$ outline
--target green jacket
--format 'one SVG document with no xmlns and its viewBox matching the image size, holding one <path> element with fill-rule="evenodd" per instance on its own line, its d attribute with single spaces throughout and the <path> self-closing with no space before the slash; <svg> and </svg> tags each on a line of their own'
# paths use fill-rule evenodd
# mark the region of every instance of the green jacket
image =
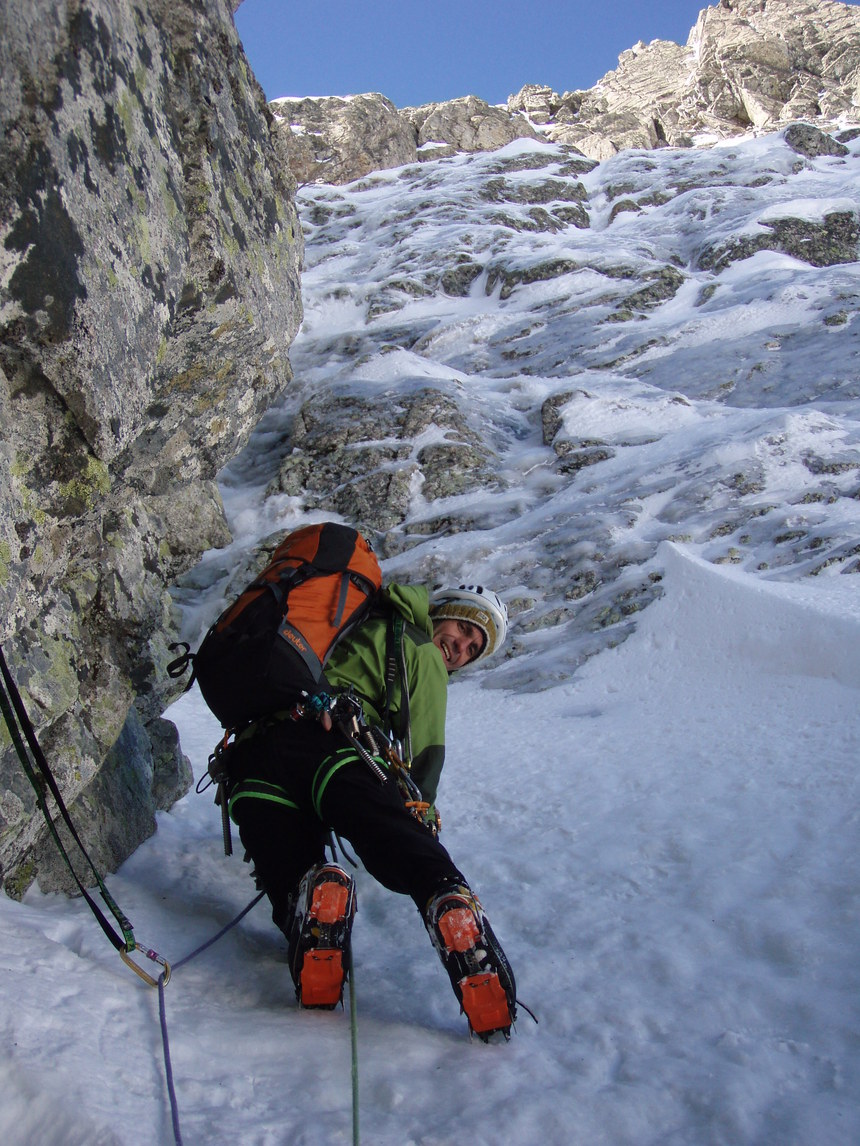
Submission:
<svg viewBox="0 0 860 1146">
<path fill-rule="evenodd" d="M 411 728 L 412 776 L 427 801 L 434 804 L 444 759 L 444 745 L 448 676 L 441 653 L 432 642 L 433 626 L 429 616 L 429 593 L 423 586 L 390 584 L 381 595 L 404 619 L 403 655 L 408 686 L 408 704 Z M 326 677 L 334 688 L 353 687 L 362 701 L 367 724 L 383 727 L 386 702 L 386 675 L 388 618 L 373 616 L 362 624 L 336 647 L 326 665 Z M 391 730 L 408 748 L 399 673 L 395 681 L 391 710 Z"/>
</svg>

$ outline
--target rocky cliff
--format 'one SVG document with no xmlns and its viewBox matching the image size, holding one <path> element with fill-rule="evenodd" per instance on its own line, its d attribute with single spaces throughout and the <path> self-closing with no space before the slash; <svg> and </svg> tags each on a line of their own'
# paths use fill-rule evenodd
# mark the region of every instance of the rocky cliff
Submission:
<svg viewBox="0 0 860 1146">
<path fill-rule="evenodd" d="M 510 112 L 526 110 L 538 115 L 550 140 L 574 145 L 592 158 L 605 159 L 623 149 L 702 144 L 743 134 L 771 132 L 795 120 L 811 121 L 828 130 L 860 118 L 860 7 L 823 0 L 722 0 L 703 10 L 683 47 L 667 41 L 641 42 L 621 55 L 618 68 L 604 76 L 593 89 L 557 95 L 544 89 L 527 89 L 507 101 Z"/>
<path fill-rule="evenodd" d="M 229 0 L 10 0 L 0 8 L 0 219 L 2 270 L 0 308 L 0 638 L 44 748 L 99 866 L 110 869 L 155 828 L 154 812 L 187 788 L 188 773 L 171 726 L 159 719 L 168 695 L 165 665 L 175 617 L 167 587 L 208 548 L 229 539 L 215 477 L 290 378 L 287 349 L 300 323 L 299 270 L 302 246 L 285 155 L 236 34 Z M 34 799 L 3 727 L 0 731 L 0 864 L 7 893 L 22 892 L 38 869 L 42 888 L 68 885 L 44 839 Z"/>
<path fill-rule="evenodd" d="M 490 584 L 505 596 L 513 620 L 505 658 L 477 671 L 488 686 L 524 691 L 571 679 L 583 661 L 624 640 L 661 588 L 660 542 L 674 540 L 708 560 L 773 580 L 860 574 L 860 382 L 856 368 L 860 305 L 860 127 L 828 134 L 811 125 L 793 124 L 773 134 L 703 148 L 630 149 L 598 164 L 568 145 L 521 139 L 496 152 L 406 165 L 340 186 L 305 187 L 297 195 L 305 235 L 304 324 L 291 352 L 296 378 L 286 401 L 271 411 L 225 476 L 225 499 L 245 523 L 254 505 L 257 519 L 227 554 L 210 554 L 188 580 L 188 637 L 195 638 L 274 548 L 273 522 L 337 512 L 372 536 L 389 578 Z"/>
<path fill-rule="evenodd" d="M 590 89 L 559 92 L 533 83 L 508 99 L 506 107 L 493 107 L 473 96 L 399 111 L 382 95 L 368 94 L 348 99 L 303 100 L 279 99 L 271 104 L 285 138 L 299 182 L 346 183 L 372 171 L 460 152 L 496 150 L 519 137 L 537 137 L 574 146 L 588 158 L 603 160 L 627 148 L 704 145 L 743 134 L 770 132 L 799 119 L 829 131 L 860 120 L 860 7 L 823 0 L 722 0 L 704 9 L 684 46 L 668 41 L 641 42 L 622 54 L 618 66 Z"/>
</svg>

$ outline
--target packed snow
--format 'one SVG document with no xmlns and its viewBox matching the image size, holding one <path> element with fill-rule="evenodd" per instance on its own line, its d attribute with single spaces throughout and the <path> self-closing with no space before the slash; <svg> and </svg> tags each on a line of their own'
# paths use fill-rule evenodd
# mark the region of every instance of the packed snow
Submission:
<svg viewBox="0 0 860 1146">
<path fill-rule="evenodd" d="M 508 1045 L 473 1043 L 413 906 L 358 873 L 359 907 L 355 930 L 360 1136 L 378 1146 L 549 1143 L 555 1146 L 758 1143 L 851 1146 L 860 1135 L 857 766 L 859 748 L 860 607 L 854 586 L 770 584 L 733 569 L 715 567 L 667 543 L 665 592 L 626 643 L 589 661 L 574 682 L 528 696 L 483 688 L 465 677 L 450 688 L 450 757 L 440 794 L 444 840 L 476 887 L 514 965 L 520 998 L 537 1013 L 538 1026 L 523 1011 Z M 0 902 L 5 993 L 1 1131 L 5 1142 L 59 1145 L 173 1141 L 155 993 L 130 974 L 105 941 L 84 904 L 32 891 L 22 905 Z M 214 946 L 175 973 L 164 993 L 182 1135 L 185 1143 L 325 1146 L 353 1141 L 350 1013 L 300 1012 L 295 1003 L 280 937 L 262 903 Z M 212 793 L 188 796 L 159 820 L 159 830 L 108 883 L 142 940 L 176 961 L 217 932 L 249 902 L 254 890 L 241 856 L 224 857 Z M 199 774 L 219 732 L 195 692 L 171 710 Z"/>
<path fill-rule="evenodd" d="M 236 542 L 203 562 L 182 593 L 188 633 L 200 632 L 225 596 L 224 575 L 271 532 L 325 513 L 284 495 L 265 495 L 298 400 L 325 385 L 381 393 L 405 380 L 464 392 L 505 467 L 507 481 L 449 504 L 481 523 L 472 530 L 422 536 L 383 563 L 387 575 L 402 579 L 436 569 L 467 573 L 533 605 L 515 617 L 512 657 L 456 678 L 449 691 L 448 760 L 440 788 L 443 840 L 476 889 L 514 967 L 522 1009 L 510 1043 L 473 1041 L 412 903 L 385 891 L 360 870 L 354 944 L 359 1138 L 372 1146 L 819 1146 L 860 1142 L 860 917 L 857 885 L 860 646 L 857 262 L 819 267 L 767 250 L 706 273 L 695 268 L 696 252 L 749 232 L 749 220 L 775 220 L 787 202 L 814 221 L 856 199 L 860 140 L 846 160 L 798 161 L 777 136 L 705 151 L 626 153 L 586 174 L 591 229 L 517 230 L 531 216 L 511 199 L 501 226 L 486 192 L 502 162 L 509 182 L 534 178 L 536 145 L 522 142 L 497 155 L 434 161 L 343 188 L 307 188 L 306 325 L 292 353 L 297 384 L 221 483 Z M 174 1141 L 156 994 L 123 965 L 83 903 L 32 888 L 21 904 L 0 898 L 3 967 L 0 1137 L 14 1146 L 109 1146 Z M 282 940 L 262 902 L 213 946 L 175 971 L 163 993 L 179 1121 L 186 1146 L 327 1146 L 355 1141 L 349 990 L 344 1011 L 303 1013 L 296 1005 Z M 106 882 L 141 942 L 177 964 L 236 917 L 256 894 L 248 865 L 224 854 L 211 788 L 160 814 L 157 832 Z M 466 294 L 400 291 L 406 269 L 431 277 L 441 252 L 461 249 L 466 231 L 480 272 Z M 199 778 L 220 732 L 195 689 L 169 710 Z M 541 404 L 558 395 L 558 435 L 606 443 L 605 458 L 564 476 L 539 430 Z M 602 322 L 673 258 L 684 263 L 684 283 L 630 320 Z M 595 537 L 614 574 L 578 599 L 557 578 Z M 493 269 L 522 272 L 567 257 L 572 265 L 547 279 L 509 278 L 486 291 Z M 635 611 L 601 619 L 606 608 L 643 583 L 654 589 Z M 609 186 L 623 185 L 641 207 L 610 218 Z M 432 516 L 416 489 L 411 522 Z M 559 169 L 570 158 L 542 150 Z"/>
</svg>

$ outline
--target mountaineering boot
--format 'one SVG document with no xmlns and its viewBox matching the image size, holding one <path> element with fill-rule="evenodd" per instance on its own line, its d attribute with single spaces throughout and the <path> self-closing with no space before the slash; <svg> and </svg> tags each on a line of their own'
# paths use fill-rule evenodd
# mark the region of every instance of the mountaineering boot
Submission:
<svg viewBox="0 0 860 1146">
<path fill-rule="evenodd" d="M 311 868 L 300 881 L 294 896 L 293 918 L 288 933 L 288 952 L 289 964 L 298 999 L 303 1007 L 334 1009 L 342 1000 L 343 988 L 348 972 L 351 929 L 356 907 L 355 881 L 336 864 L 319 864 Z"/>
<path fill-rule="evenodd" d="M 449 883 L 440 888 L 429 900 L 424 913 L 425 925 L 451 981 L 454 991 L 469 1022 L 470 1030 L 486 1043 L 494 1033 L 502 1033 L 507 1040 L 510 1036 L 510 1029 L 516 1018 L 516 988 L 512 969 L 485 916 L 479 902 L 467 885 L 460 883 Z"/>
</svg>

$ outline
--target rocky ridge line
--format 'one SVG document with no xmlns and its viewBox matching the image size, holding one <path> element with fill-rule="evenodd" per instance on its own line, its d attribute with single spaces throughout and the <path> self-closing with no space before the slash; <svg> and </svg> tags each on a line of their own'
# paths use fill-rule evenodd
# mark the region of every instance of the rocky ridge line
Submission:
<svg viewBox="0 0 860 1146">
<path fill-rule="evenodd" d="M 293 172 L 300 183 L 346 184 L 371 172 L 447 155 L 497 150 L 517 138 L 541 138 L 573 146 L 586 157 L 602 161 L 625 149 L 701 146 L 745 134 L 766 134 L 799 120 L 831 132 L 860 121 L 860 7 L 823 0 L 724 0 L 703 9 L 684 46 L 668 41 L 640 42 L 620 55 L 618 66 L 590 89 L 558 93 L 543 85 L 529 84 L 509 98 L 505 107 L 492 106 L 473 95 L 401 110 L 379 92 L 343 97 L 273 99 L 270 105 L 278 121 Z"/>
</svg>

